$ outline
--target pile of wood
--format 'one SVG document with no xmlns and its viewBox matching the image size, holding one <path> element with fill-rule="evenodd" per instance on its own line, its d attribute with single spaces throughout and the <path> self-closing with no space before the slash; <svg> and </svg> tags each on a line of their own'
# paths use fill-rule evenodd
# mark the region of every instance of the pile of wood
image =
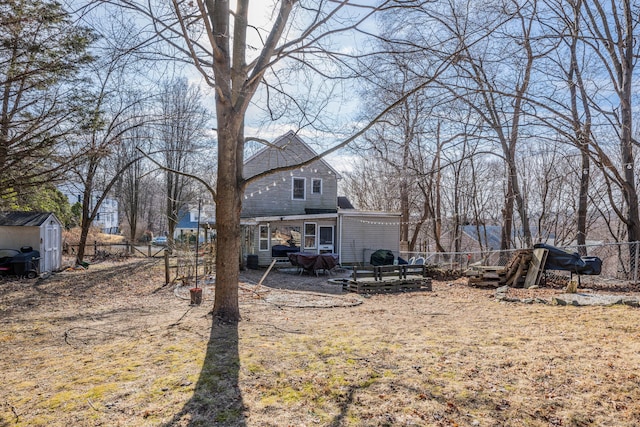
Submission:
<svg viewBox="0 0 640 427">
<path fill-rule="evenodd" d="M 498 287 L 502 286 L 519 287 L 530 287 L 539 284 L 548 252 L 546 249 L 525 249 L 516 251 L 505 267 L 497 266 L 477 266 L 467 271 L 466 274 L 469 279 L 469 284 L 473 286 L 484 287 Z"/>
<path fill-rule="evenodd" d="M 351 278 L 343 282 L 343 290 L 349 292 L 355 292 L 359 294 L 390 293 L 397 292 L 419 291 L 421 290 L 428 291 L 432 291 L 432 280 L 428 275 L 428 269 L 426 265 L 405 265 L 374 266 L 372 271 L 360 271 L 354 270 Z"/>
</svg>

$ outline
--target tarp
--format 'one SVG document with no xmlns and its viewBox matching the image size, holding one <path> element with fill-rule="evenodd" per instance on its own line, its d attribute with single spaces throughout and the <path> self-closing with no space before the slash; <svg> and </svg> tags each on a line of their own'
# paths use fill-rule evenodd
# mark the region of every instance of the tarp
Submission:
<svg viewBox="0 0 640 427">
<path fill-rule="evenodd" d="M 329 253 L 319 254 L 299 252 L 288 253 L 288 258 L 293 266 L 300 267 L 309 272 L 315 272 L 320 269 L 325 270 L 330 270 L 337 266 L 339 262 L 339 257 L 337 254 Z"/>
<path fill-rule="evenodd" d="M 548 249 L 548 253 L 545 265 L 543 270 L 557 270 L 568 271 L 582 275 L 599 275 L 601 271 L 602 262 L 600 258 L 596 257 L 582 257 L 576 252 L 569 252 L 547 244 L 539 243 L 534 245 L 534 248 Z"/>
</svg>

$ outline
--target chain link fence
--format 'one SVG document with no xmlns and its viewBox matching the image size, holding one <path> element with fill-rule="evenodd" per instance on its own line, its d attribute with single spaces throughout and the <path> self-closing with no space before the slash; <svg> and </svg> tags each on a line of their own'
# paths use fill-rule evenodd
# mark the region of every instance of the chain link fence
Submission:
<svg viewBox="0 0 640 427">
<path fill-rule="evenodd" d="M 639 265 L 640 249 L 640 242 L 632 242 L 630 243 L 614 243 L 592 244 L 581 246 L 567 246 L 558 248 L 571 252 L 577 252 L 584 256 L 597 257 L 602 260 L 602 270 L 600 276 L 582 276 L 582 280 L 586 283 L 599 280 L 630 282 L 637 285 L 640 279 Z M 471 265 L 498 266 L 506 266 L 517 250 L 501 250 L 478 252 L 401 252 L 400 256 L 406 260 L 418 260 L 427 264 L 436 265 L 444 269 L 464 271 Z M 570 272 L 554 271 L 553 274 L 570 276 Z"/>
</svg>

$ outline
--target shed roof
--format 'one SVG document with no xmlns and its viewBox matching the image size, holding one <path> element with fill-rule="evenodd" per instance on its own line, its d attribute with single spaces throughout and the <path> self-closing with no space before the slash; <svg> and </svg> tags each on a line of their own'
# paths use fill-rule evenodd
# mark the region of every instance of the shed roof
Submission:
<svg viewBox="0 0 640 427">
<path fill-rule="evenodd" d="M 355 209 L 351 202 L 350 201 L 346 196 L 338 196 L 337 198 L 337 202 L 338 208 L 343 209 Z"/>
<path fill-rule="evenodd" d="M 47 219 L 53 215 L 51 212 L 33 212 L 15 211 L 13 212 L 0 212 L 0 226 L 41 226 Z"/>
</svg>

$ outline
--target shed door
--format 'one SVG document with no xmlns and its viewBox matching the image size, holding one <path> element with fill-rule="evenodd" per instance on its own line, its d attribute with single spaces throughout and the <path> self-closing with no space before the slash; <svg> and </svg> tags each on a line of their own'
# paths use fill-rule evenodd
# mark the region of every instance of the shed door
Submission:
<svg viewBox="0 0 640 427">
<path fill-rule="evenodd" d="M 49 221 L 46 226 L 45 234 L 44 251 L 45 252 L 42 256 L 41 262 L 44 261 L 44 265 L 41 265 L 40 272 L 45 271 L 50 272 L 58 268 L 57 261 L 59 257 L 60 246 L 59 237 L 59 226 L 53 221 Z"/>
</svg>

